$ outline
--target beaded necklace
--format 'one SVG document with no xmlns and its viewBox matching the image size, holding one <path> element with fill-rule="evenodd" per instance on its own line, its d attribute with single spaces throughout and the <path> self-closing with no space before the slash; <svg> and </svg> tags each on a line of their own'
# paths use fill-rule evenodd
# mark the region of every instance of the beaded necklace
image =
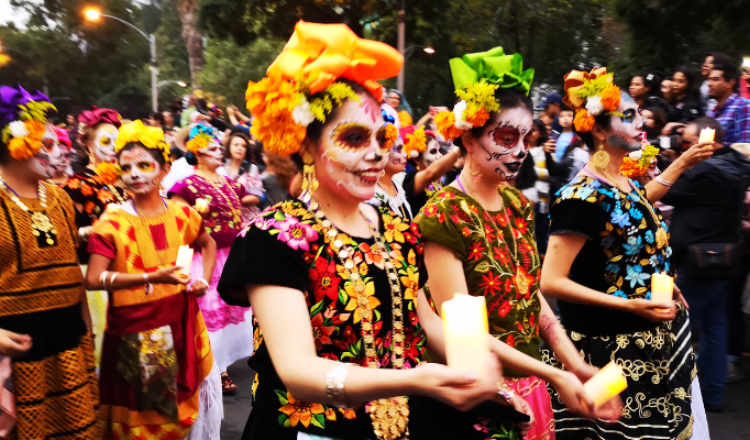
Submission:
<svg viewBox="0 0 750 440">
<path fill-rule="evenodd" d="M 0 175 L 0 183 L 4 187 L 10 198 L 17 206 L 25 212 L 30 214 L 31 219 L 32 233 L 35 237 L 39 237 L 44 234 L 47 245 L 51 246 L 56 244 L 55 238 L 58 232 L 52 223 L 50 217 L 46 214 L 47 204 L 46 196 L 47 192 L 46 188 L 40 181 L 38 184 L 38 194 L 42 210 L 40 211 L 31 211 L 29 207 L 20 200 L 18 193 L 9 186 Z"/>
</svg>

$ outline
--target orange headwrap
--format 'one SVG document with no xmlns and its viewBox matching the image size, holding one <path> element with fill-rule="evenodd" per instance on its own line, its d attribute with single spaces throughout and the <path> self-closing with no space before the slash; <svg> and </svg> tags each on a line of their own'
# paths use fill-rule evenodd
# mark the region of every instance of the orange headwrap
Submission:
<svg viewBox="0 0 750 440">
<path fill-rule="evenodd" d="M 585 100 L 577 95 L 578 91 L 582 89 L 585 81 L 587 80 L 591 81 L 598 77 L 607 75 L 607 67 L 593 68 L 590 72 L 586 72 L 574 70 L 564 76 L 564 85 L 565 95 L 562 100 L 565 105 L 577 111 L 584 107 L 585 103 Z M 611 75 L 608 79 L 609 84 L 613 82 Z"/>
<path fill-rule="evenodd" d="M 301 74 L 310 80 L 310 93 L 314 94 L 324 90 L 339 78 L 346 78 L 363 85 L 378 101 L 382 101 L 382 86 L 375 81 L 394 77 L 400 72 L 403 62 L 403 56 L 392 47 L 384 43 L 360 38 L 344 24 L 320 24 L 301 21 L 296 24 L 294 32 L 284 49 L 267 71 L 268 77 L 279 76 L 288 80 L 296 80 Z"/>
</svg>

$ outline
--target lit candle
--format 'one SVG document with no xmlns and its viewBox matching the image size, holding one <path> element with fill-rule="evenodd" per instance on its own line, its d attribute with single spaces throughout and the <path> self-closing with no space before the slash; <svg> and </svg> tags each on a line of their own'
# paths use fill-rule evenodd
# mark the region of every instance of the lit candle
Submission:
<svg viewBox="0 0 750 440">
<path fill-rule="evenodd" d="M 673 278 L 666 274 L 654 273 L 651 277 L 651 300 L 656 302 L 665 303 L 672 301 L 673 297 Z"/>
<path fill-rule="evenodd" d="M 204 213 L 208 211 L 209 206 L 209 202 L 206 199 L 202 198 L 198 198 L 195 202 L 195 207 L 196 211 L 200 213 Z"/>
<path fill-rule="evenodd" d="M 457 293 L 452 300 L 444 302 L 442 306 L 442 314 L 446 345 L 447 366 L 457 370 L 472 372 L 480 376 L 485 375 L 490 354 L 488 335 L 488 329 L 486 303 L 484 297 L 474 297 L 464 294 Z"/>
<path fill-rule="evenodd" d="M 699 136 L 699 143 L 713 143 L 715 138 L 715 130 L 707 127 L 707 128 L 702 129 Z"/>
<path fill-rule="evenodd" d="M 600 370 L 590 379 L 584 385 L 584 391 L 594 402 L 596 408 L 618 395 L 627 388 L 627 381 L 625 376 L 621 367 L 613 362 L 611 362 Z"/>
<path fill-rule="evenodd" d="M 182 268 L 174 272 L 178 275 L 185 278 L 189 278 L 193 257 L 194 250 L 187 245 L 183 245 L 179 247 L 177 258 L 175 265 Z"/>
</svg>

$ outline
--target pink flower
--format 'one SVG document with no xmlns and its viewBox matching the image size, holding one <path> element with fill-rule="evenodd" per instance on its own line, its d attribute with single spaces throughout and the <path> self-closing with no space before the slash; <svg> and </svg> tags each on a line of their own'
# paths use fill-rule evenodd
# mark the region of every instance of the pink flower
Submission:
<svg viewBox="0 0 750 440">
<path fill-rule="evenodd" d="M 262 217 L 264 216 L 259 216 L 255 218 L 254 224 L 258 229 L 266 231 L 267 230 L 274 226 L 275 222 L 275 221 L 273 217 L 267 218 Z"/>
<path fill-rule="evenodd" d="M 283 221 L 275 223 L 275 227 L 281 231 L 278 236 L 279 240 L 286 243 L 294 250 L 301 249 L 309 252 L 309 243 L 317 240 L 319 236 L 317 232 L 308 225 L 302 223 L 295 217 L 288 217 Z"/>
</svg>

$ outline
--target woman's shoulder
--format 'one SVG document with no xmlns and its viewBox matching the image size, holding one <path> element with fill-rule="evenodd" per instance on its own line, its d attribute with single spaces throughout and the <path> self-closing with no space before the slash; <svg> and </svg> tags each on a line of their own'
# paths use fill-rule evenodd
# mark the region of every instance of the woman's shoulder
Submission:
<svg viewBox="0 0 750 440">
<path fill-rule="evenodd" d="M 446 213 L 450 214 L 460 209 L 467 211 L 477 210 L 464 193 L 456 188 L 451 186 L 445 186 L 433 194 L 424 206 L 421 212 L 415 217 L 414 221 L 419 222 L 425 217 L 429 218 L 439 216 L 444 217 Z M 440 219 L 441 223 L 445 219 Z"/>
<path fill-rule="evenodd" d="M 601 183 L 598 179 L 588 176 L 579 174 L 558 190 L 555 195 L 557 204 L 567 200 L 579 200 L 591 203 L 598 203 L 602 198 L 613 197 L 613 191 Z"/>
</svg>

